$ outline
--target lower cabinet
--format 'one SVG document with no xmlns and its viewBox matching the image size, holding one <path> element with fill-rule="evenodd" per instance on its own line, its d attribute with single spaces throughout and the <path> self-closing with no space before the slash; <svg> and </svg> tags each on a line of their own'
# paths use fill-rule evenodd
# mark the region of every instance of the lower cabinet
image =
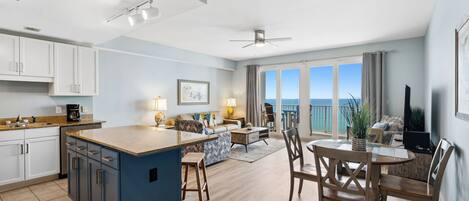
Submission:
<svg viewBox="0 0 469 201">
<path fill-rule="evenodd" d="M 0 170 L 0 185 L 24 181 L 25 177 L 24 176 L 24 151 L 23 153 L 24 140 L 16 140 L 12 141 L 0 142 L 0 157 L 1 161 Z"/>
<path fill-rule="evenodd" d="M 101 161 L 95 160 L 95 158 L 89 157 L 77 152 L 74 147 L 67 149 L 68 165 L 68 185 L 69 197 L 74 201 L 119 201 L 120 197 L 119 188 L 120 188 L 119 175 L 119 171 L 102 163 Z M 91 157 L 95 153 L 88 153 Z"/>
<path fill-rule="evenodd" d="M 53 136 L 49 137 L 35 138 L 25 140 L 25 174 L 26 180 L 38 178 L 59 173 L 60 166 L 59 161 L 59 136 Z"/>
</svg>

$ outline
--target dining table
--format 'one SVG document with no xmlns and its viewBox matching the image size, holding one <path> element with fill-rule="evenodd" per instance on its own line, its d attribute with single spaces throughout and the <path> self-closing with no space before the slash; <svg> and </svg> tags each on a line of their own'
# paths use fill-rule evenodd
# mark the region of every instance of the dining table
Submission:
<svg viewBox="0 0 469 201">
<path fill-rule="evenodd" d="M 366 148 L 367 152 L 372 152 L 371 171 L 371 186 L 374 195 L 379 195 L 379 181 L 382 171 L 382 165 L 393 165 L 405 163 L 409 162 L 415 159 L 415 155 L 412 151 L 399 147 L 394 147 L 387 145 L 376 143 L 367 143 Z M 352 151 L 352 141 L 343 139 L 322 139 L 320 140 L 315 140 L 307 143 L 306 147 L 310 152 L 314 152 L 313 147 L 314 145 L 327 148 L 341 150 Z"/>
</svg>

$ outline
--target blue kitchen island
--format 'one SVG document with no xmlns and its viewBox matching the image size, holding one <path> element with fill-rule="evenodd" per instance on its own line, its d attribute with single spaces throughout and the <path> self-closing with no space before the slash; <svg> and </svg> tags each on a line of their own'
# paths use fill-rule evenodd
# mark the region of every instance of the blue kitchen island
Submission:
<svg viewBox="0 0 469 201">
<path fill-rule="evenodd" d="M 66 140 L 68 164 L 68 187 L 69 197 L 74 201 L 181 201 L 181 147 L 218 139 L 216 135 L 212 136 L 145 126 L 128 126 L 81 131 L 68 132 Z"/>
</svg>

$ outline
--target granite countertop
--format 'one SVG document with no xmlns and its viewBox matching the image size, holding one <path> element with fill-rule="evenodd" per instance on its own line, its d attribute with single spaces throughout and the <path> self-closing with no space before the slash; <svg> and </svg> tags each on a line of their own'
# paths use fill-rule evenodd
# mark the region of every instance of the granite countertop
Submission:
<svg viewBox="0 0 469 201">
<path fill-rule="evenodd" d="M 55 122 L 42 122 L 30 123 L 23 127 L 16 127 L 4 125 L 0 125 L 0 131 L 18 130 L 29 129 L 45 128 L 50 127 L 59 127 L 72 126 L 85 125 L 99 123 L 105 123 L 105 121 L 89 119 L 85 119 L 78 122 L 57 121 Z"/>
<path fill-rule="evenodd" d="M 71 131 L 66 133 L 66 135 L 97 144 L 117 150 L 138 157 L 164 151 L 171 149 L 200 143 L 217 139 L 219 135 L 206 135 L 160 128 L 145 126 L 127 126 L 123 127 L 119 127 L 98 129 L 79 131 Z"/>
</svg>

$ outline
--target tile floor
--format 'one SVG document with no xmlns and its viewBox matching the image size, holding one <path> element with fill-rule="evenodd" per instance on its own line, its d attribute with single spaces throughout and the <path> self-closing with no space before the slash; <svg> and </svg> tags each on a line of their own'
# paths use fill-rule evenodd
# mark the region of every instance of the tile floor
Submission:
<svg viewBox="0 0 469 201">
<path fill-rule="evenodd" d="M 31 186 L 20 189 L 0 193 L 0 201 L 72 201 L 67 196 L 67 181 L 68 180 L 64 179 L 54 181 Z"/>
</svg>

